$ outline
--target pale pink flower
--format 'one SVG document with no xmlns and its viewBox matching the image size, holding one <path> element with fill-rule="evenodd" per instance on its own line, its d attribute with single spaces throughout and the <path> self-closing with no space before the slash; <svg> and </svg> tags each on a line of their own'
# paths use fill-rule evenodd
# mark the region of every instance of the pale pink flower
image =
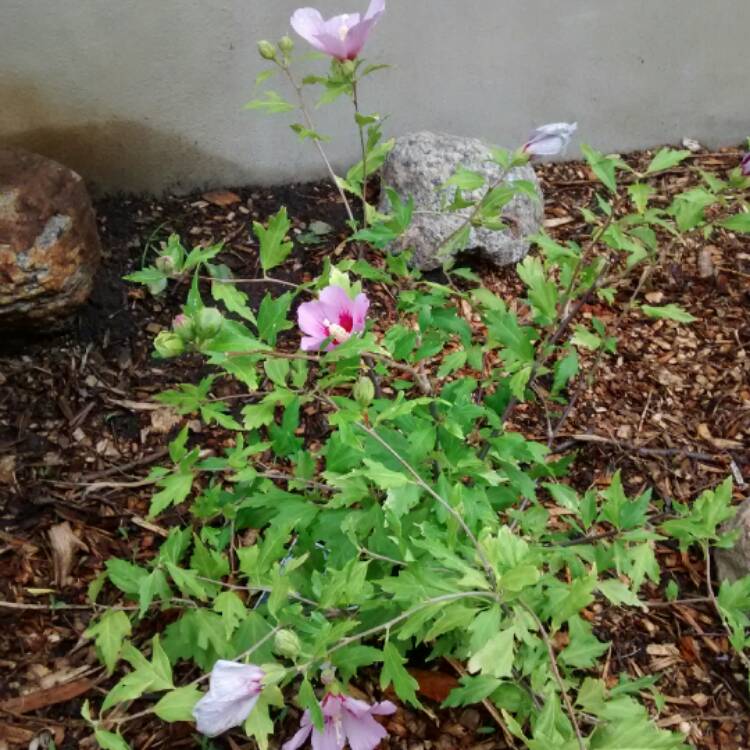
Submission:
<svg viewBox="0 0 750 750">
<path fill-rule="evenodd" d="M 317 9 L 307 7 L 296 10 L 291 18 L 291 24 L 296 33 L 318 50 L 341 61 L 355 59 L 361 51 L 371 31 L 385 11 L 385 0 L 372 0 L 364 17 L 358 13 L 344 14 L 325 20 Z"/>
<path fill-rule="evenodd" d="M 364 331 L 367 312 L 370 304 L 366 295 L 361 293 L 353 300 L 342 287 L 332 285 L 327 287 L 320 292 L 318 300 L 301 304 L 298 310 L 298 323 L 303 335 L 301 346 L 304 351 L 318 350 L 326 339 L 331 339 L 326 349 L 330 350 L 343 343 L 350 338 L 352 334 Z"/>
<path fill-rule="evenodd" d="M 526 153 L 533 156 L 553 156 L 565 152 L 572 136 L 577 129 L 577 123 L 551 123 L 534 130 L 529 139 L 521 149 Z"/>
<path fill-rule="evenodd" d="M 750 152 L 744 155 L 741 161 L 741 171 L 744 176 L 750 176 Z"/>
<path fill-rule="evenodd" d="M 302 746 L 312 734 L 312 750 L 342 750 L 348 741 L 351 750 L 373 750 L 388 733 L 372 716 L 379 715 L 388 715 L 396 712 L 396 707 L 392 702 L 386 701 L 370 705 L 363 701 L 346 696 L 328 693 L 324 698 L 321 707 L 324 718 L 324 731 L 320 732 L 313 727 L 309 710 L 304 712 L 298 732 L 282 746 L 282 750 L 296 750 Z"/>
<path fill-rule="evenodd" d="M 215 737 L 232 728 L 243 724 L 255 706 L 262 690 L 262 683 L 265 673 L 261 668 L 251 664 L 247 665 L 231 661 L 219 660 L 215 664 L 211 672 L 208 692 L 198 701 L 193 710 L 197 730 L 208 737 Z"/>
</svg>

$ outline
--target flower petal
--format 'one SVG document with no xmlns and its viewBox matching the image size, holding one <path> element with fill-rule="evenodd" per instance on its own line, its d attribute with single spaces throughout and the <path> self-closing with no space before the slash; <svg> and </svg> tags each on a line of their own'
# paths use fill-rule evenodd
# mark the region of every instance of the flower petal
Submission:
<svg viewBox="0 0 750 750">
<path fill-rule="evenodd" d="M 253 709 L 258 699 L 258 694 L 238 699 L 228 700 L 218 698 L 210 691 L 197 702 L 193 709 L 193 716 L 196 721 L 196 730 L 209 737 L 215 737 L 234 727 L 242 725 Z"/>
<path fill-rule="evenodd" d="M 218 660 L 214 665 L 210 675 L 209 694 L 217 700 L 232 700 L 252 696 L 257 696 L 260 692 L 260 684 L 265 674 L 263 670 L 255 665 L 225 660 Z"/>
<path fill-rule="evenodd" d="M 347 313 L 353 320 L 354 302 L 342 287 L 331 285 L 322 290 L 319 295 L 319 300 L 325 312 L 325 317 L 332 323 L 339 323 L 342 313 Z"/>
<path fill-rule="evenodd" d="M 397 706 L 389 701 L 383 701 L 373 705 L 371 709 L 371 713 L 375 715 L 391 715 L 397 711 Z"/>
<path fill-rule="evenodd" d="M 342 717 L 342 724 L 351 750 L 374 750 L 383 738 L 389 735 L 387 731 L 368 713 L 363 716 L 357 716 L 353 714 L 344 713 Z"/>
<path fill-rule="evenodd" d="M 312 731 L 312 750 L 342 750 L 346 743 L 346 736 L 345 732 L 337 732 L 336 726 L 334 722 L 326 722 L 325 728 L 322 733 L 316 730 Z"/>
<path fill-rule="evenodd" d="M 376 21 L 385 13 L 385 0 L 371 0 L 367 11 L 365 15 L 364 20 L 374 19 Z"/>
<path fill-rule="evenodd" d="M 297 312 L 298 324 L 303 333 L 315 337 L 319 337 L 321 340 L 327 337 L 327 329 L 324 322 L 326 320 L 327 314 L 325 307 L 318 301 L 302 303 Z"/>
<path fill-rule="evenodd" d="M 312 725 L 310 724 L 304 725 L 304 718 L 301 728 L 294 734 L 292 738 L 282 745 L 281 750 L 296 750 L 306 742 L 312 730 Z"/>
<path fill-rule="evenodd" d="M 345 58 L 351 60 L 355 59 L 362 50 L 373 27 L 377 21 L 377 18 L 372 18 L 361 22 L 351 28 L 344 41 L 345 49 Z"/>
<path fill-rule="evenodd" d="M 309 7 L 304 7 L 295 11 L 290 20 L 291 26 L 298 35 L 307 41 L 313 46 L 322 51 L 327 51 L 322 48 L 317 40 L 317 36 L 320 32 L 325 22 L 320 12 L 316 9 Z"/>
<path fill-rule="evenodd" d="M 364 293 L 360 293 L 353 302 L 352 311 L 353 327 L 353 331 L 360 332 L 364 330 L 367 313 L 369 309 L 370 303 L 368 298 Z"/>
<path fill-rule="evenodd" d="M 300 347 L 302 351 L 315 351 L 319 350 L 322 343 L 325 339 L 325 337 L 322 338 L 306 336 L 303 336 L 301 340 Z"/>
</svg>

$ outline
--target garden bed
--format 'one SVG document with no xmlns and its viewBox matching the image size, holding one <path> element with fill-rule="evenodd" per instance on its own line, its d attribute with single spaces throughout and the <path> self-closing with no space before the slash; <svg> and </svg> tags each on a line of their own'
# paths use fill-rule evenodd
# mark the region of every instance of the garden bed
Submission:
<svg viewBox="0 0 750 750">
<path fill-rule="evenodd" d="M 152 402 L 153 395 L 180 382 L 196 382 L 208 372 L 202 357 L 153 360 L 152 339 L 180 310 L 187 290 L 178 286 L 155 298 L 120 277 L 140 266 L 145 253 L 172 232 L 183 236 L 186 245 L 225 240 L 221 260 L 243 279 L 258 276 L 258 252 L 249 227 L 286 205 L 294 226 L 295 250 L 274 277 L 293 283 L 309 281 L 319 273 L 326 257 L 342 258 L 362 250 L 346 243 L 345 214 L 326 183 L 273 188 L 242 188 L 159 200 L 126 196 L 102 199 L 97 206 L 105 260 L 93 298 L 68 328 L 54 335 L 6 340 L 0 363 L 0 578 L 0 670 L 11 677 L 0 684 L 0 742 L 26 747 L 41 730 L 51 729 L 60 748 L 78 747 L 89 730 L 79 715 L 84 698 L 97 699 L 109 685 L 90 642 L 82 638 L 91 614 L 86 591 L 111 556 L 147 558 L 172 524 L 187 521 L 178 507 L 151 521 L 146 519 L 152 488 L 143 481 L 149 469 L 165 459 L 167 443 L 187 420 Z M 604 361 L 592 386 L 576 388 L 562 428 L 550 434 L 564 407 L 550 414 L 543 380 L 538 385 L 539 402 L 519 405 L 513 415 L 514 428 L 562 453 L 577 452 L 572 481 L 578 490 L 607 486 L 618 468 L 629 495 L 653 486 L 657 499 L 684 502 L 733 475 L 740 496 L 750 475 L 750 393 L 747 352 L 750 342 L 750 240 L 723 231 L 706 240 L 669 246 L 640 292 L 650 304 L 678 304 L 698 319 L 690 327 L 629 313 L 620 320 L 618 354 Z M 697 748 L 733 750 L 750 746 L 747 679 L 706 592 L 706 564 L 667 543 L 656 545 L 665 585 L 646 585 L 648 609 L 619 608 L 596 602 L 586 613 L 600 639 L 612 642 L 602 677 L 658 675 L 663 704 L 642 693 L 660 726 L 683 731 Z M 464 667 L 454 662 L 420 663 L 416 654 L 411 663 L 432 716 L 402 708 L 387 720 L 392 748 L 507 747 L 491 716 L 477 709 L 438 709 Z M 546 230 L 558 240 L 578 240 L 584 228 L 579 208 L 592 205 L 598 187 L 586 164 L 569 163 L 538 168 L 546 198 Z M 190 725 L 152 723 L 130 733 L 133 748 L 199 747 Z M 523 294 L 516 271 L 472 264 L 486 286 L 509 303 Z M 377 329 L 384 331 L 395 322 L 394 290 L 374 283 L 368 287 Z M 657 177 L 658 203 L 668 205 L 674 193 L 687 187 L 695 174 L 682 165 Z M 578 314 L 612 322 L 639 282 L 636 275 L 611 307 L 597 301 L 583 305 Z M 737 150 L 697 154 L 688 161 L 720 176 L 739 162 Z M 204 450 L 225 446 L 231 433 L 195 422 Z M 48 531 L 66 521 L 81 544 L 51 549 Z M 317 410 L 307 406 L 301 426 L 307 438 L 322 430 Z M 231 402 L 241 394 L 236 384 L 217 385 L 213 392 Z M 680 599 L 670 604 L 663 594 L 668 579 L 679 583 Z M 255 305 L 266 291 L 264 283 L 243 286 Z M 215 741 L 217 747 L 246 747 L 238 738 Z M 627 162 L 644 166 L 651 154 L 635 154 Z M 365 694 L 375 695 L 375 680 L 358 685 Z M 280 345 L 293 351 L 297 336 L 287 335 Z M 367 259 L 377 267 L 380 258 L 369 248 Z"/>
</svg>

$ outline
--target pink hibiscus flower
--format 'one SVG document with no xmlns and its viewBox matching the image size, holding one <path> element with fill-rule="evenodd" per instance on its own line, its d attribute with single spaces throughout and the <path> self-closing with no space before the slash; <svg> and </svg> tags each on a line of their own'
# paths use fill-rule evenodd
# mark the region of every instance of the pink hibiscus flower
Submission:
<svg viewBox="0 0 750 750">
<path fill-rule="evenodd" d="M 385 11 L 385 0 L 372 0 L 363 19 L 359 13 L 344 14 L 325 20 L 317 9 L 307 7 L 296 10 L 291 18 L 291 24 L 296 33 L 318 50 L 341 61 L 355 59 L 361 51 L 371 31 Z"/>
<path fill-rule="evenodd" d="M 262 683 L 265 673 L 260 667 L 250 664 L 242 664 L 232 661 L 220 660 L 215 663 L 210 676 L 209 690 L 196 704 L 193 710 L 197 730 L 208 737 L 214 737 L 236 726 L 243 724 L 255 706 L 262 691 Z"/>
<path fill-rule="evenodd" d="M 540 127 L 531 134 L 530 138 L 523 147 L 523 151 L 533 156 L 553 156 L 564 152 L 577 128 L 577 123 L 552 123 Z"/>
<path fill-rule="evenodd" d="M 298 324 L 304 335 L 301 342 L 302 351 L 318 350 L 326 339 L 331 339 L 326 349 L 330 350 L 343 343 L 350 338 L 352 334 L 364 331 L 367 312 L 370 304 L 366 294 L 360 293 L 354 300 L 340 286 L 328 286 L 320 292 L 318 300 L 301 304 L 298 310 Z"/>
<path fill-rule="evenodd" d="M 312 750 L 342 750 L 348 741 L 351 750 L 373 750 L 388 733 L 372 716 L 379 715 L 388 715 L 396 712 L 396 707 L 392 702 L 386 701 L 370 705 L 363 701 L 346 696 L 329 694 L 324 697 L 321 707 L 324 718 L 324 731 L 320 732 L 313 727 L 309 710 L 304 712 L 298 732 L 282 746 L 282 750 L 296 750 L 302 746 L 312 734 Z"/>
</svg>

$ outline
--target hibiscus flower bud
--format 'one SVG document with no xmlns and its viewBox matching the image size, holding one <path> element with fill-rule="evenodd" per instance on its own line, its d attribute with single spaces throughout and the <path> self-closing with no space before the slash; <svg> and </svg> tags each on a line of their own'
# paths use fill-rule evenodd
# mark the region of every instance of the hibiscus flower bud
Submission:
<svg viewBox="0 0 750 750">
<path fill-rule="evenodd" d="M 371 404 L 374 398 L 375 394 L 374 384 L 370 378 L 365 376 L 361 376 L 353 388 L 353 396 L 360 407 L 365 408 Z"/>
<path fill-rule="evenodd" d="M 301 644 L 296 634 L 292 630 L 283 629 L 278 631 L 274 637 L 274 648 L 276 653 L 294 660 L 299 654 L 301 650 Z"/>
<path fill-rule="evenodd" d="M 209 307 L 207 308 L 202 308 L 197 314 L 195 318 L 195 324 L 198 336 L 203 339 L 208 339 L 212 338 L 218 334 L 223 324 L 223 317 L 217 308 Z"/>
<path fill-rule="evenodd" d="M 741 165 L 740 167 L 741 171 L 744 176 L 750 176 L 750 153 L 746 153 L 743 157 L 741 161 Z"/>
<path fill-rule="evenodd" d="M 272 43 L 266 40 L 262 40 L 258 42 L 258 49 L 259 53 L 262 58 L 267 60 L 272 61 L 276 60 L 277 54 L 276 49 Z"/>
<path fill-rule="evenodd" d="M 183 341 L 191 341 L 195 335 L 195 325 L 193 319 L 184 314 L 179 314 L 174 319 L 172 325 L 173 330 Z"/>
<path fill-rule="evenodd" d="M 157 353 L 161 358 L 170 358 L 178 356 L 184 352 L 185 346 L 183 339 L 175 333 L 168 331 L 162 331 L 157 336 L 154 342 L 154 346 Z"/>
<path fill-rule="evenodd" d="M 292 39 L 288 35 L 284 35 L 281 39 L 278 44 L 279 48 L 284 54 L 288 55 L 293 51 L 294 47 L 294 43 Z"/>
<path fill-rule="evenodd" d="M 155 262 L 155 266 L 161 271 L 166 274 L 172 274 L 176 269 L 176 265 L 174 260 L 171 256 L 167 255 L 162 255 L 157 258 Z"/>
</svg>

